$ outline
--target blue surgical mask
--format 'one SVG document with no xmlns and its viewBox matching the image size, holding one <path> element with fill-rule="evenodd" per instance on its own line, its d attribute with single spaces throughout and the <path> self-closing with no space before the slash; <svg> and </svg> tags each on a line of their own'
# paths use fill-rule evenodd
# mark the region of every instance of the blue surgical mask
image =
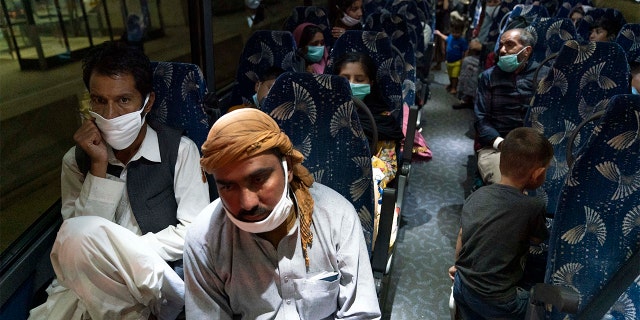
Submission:
<svg viewBox="0 0 640 320">
<path fill-rule="evenodd" d="M 635 87 L 632 86 L 631 89 L 631 93 L 636 95 L 640 94 Z"/>
<path fill-rule="evenodd" d="M 307 46 L 307 51 L 306 58 L 310 61 L 315 63 L 321 60 L 324 54 L 325 47 L 323 46 Z"/>
<path fill-rule="evenodd" d="M 257 93 L 256 93 L 252 96 L 254 104 L 257 107 L 259 107 L 259 103 Z"/>
<path fill-rule="evenodd" d="M 518 56 L 526 47 L 521 49 L 518 53 L 508 55 L 500 56 L 497 65 L 500 69 L 506 72 L 513 72 L 523 63 L 518 61 Z"/>
<path fill-rule="evenodd" d="M 370 84 L 362 84 L 350 83 L 351 90 L 353 96 L 361 100 L 365 98 L 370 92 Z"/>
</svg>

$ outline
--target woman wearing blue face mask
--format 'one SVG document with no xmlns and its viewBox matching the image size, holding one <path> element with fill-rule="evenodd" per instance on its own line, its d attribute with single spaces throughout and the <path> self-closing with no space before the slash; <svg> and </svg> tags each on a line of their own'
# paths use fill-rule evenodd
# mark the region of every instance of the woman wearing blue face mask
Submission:
<svg viewBox="0 0 640 320">
<path fill-rule="evenodd" d="M 305 61 L 306 71 L 317 74 L 323 74 L 328 58 L 328 51 L 324 45 L 325 41 L 322 31 L 319 26 L 309 23 L 303 23 L 296 27 L 293 34 L 299 53 Z"/>
<path fill-rule="evenodd" d="M 370 57 L 365 54 L 356 52 L 349 52 L 336 60 L 333 71 L 335 75 L 339 75 L 349 80 L 353 96 L 363 101 L 367 106 L 373 115 L 375 123 L 377 128 L 379 145 L 387 141 L 392 141 L 398 144 L 404 137 L 400 125 L 390 113 L 390 108 L 384 101 L 381 94 L 376 86 L 375 77 L 377 70 L 375 63 Z M 371 140 L 372 126 L 365 112 L 358 110 L 358 114 L 365 134 Z"/>
</svg>

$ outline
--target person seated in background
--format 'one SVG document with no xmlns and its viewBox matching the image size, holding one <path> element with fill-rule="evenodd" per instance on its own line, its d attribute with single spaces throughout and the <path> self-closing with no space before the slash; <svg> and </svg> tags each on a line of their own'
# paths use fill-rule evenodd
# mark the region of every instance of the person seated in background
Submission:
<svg viewBox="0 0 640 320">
<path fill-rule="evenodd" d="M 258 80 L 254 86 L 255 93 L 252 97 L 252 101 L 246 101 L 242 104 L 233 106 L 228 109 L 227 113 L 238 109 L 245 108 L 258 108 L 264 100 L 268 94 L 275 81 L 284 71 L 283 69 L 279 67 L 273 66 L 264 71 L 261 75 L 258 75 Z"/>
<path fill-rule="evenodd" d="M 303 23 L 297 26 L 293 32 L 294 39 L 295 39 L 299 54 L 305 62 L 305 67 L 306 71 L 316 74 L 323 74 L 328 58 L 328 51 L 325 46 L 325 39 L 321 29 L 316 25 L 309 23 Z"/>
<path fill-rule="evenodd" d="M 449 269 L 449 277 L 454 281 L 453 295 L 463 319 L 524 319 L 529 300 L 529 291 L 521 287 L 527 255 L 531 243 L 540 243 L 549 236 L 545 223 L 546 206 L 543 200 L 523 194 L 526 189 L 535 189 L 543 184 L 553 153 L 553 147 L 547 139 L 533 128 L 521 127 L 513 130 L 508 134 L 502 144 L 500 167 L 502 173 L 500 182 L 480 188 L 469 196 L 464 203 L 460 219 L 460 225 L 455 252 L 455 265 Z M 504 234 L 513 235 L 507 239 Z"/>
<path fill-rule="evenodd" d="M 578 22 L 582 20 L 585 14 L 585 12 L 582 5 L 578 4 L 572 8 L 568 16 L 571 20 L 574 26 L 577 26 Z"/>
<path fill-rule="evenodd" d="M 462 37 L 464 29 L 464 24 L 452 21 L 451 26 L 451 34 L 449 35 L 442 34 L 438 29 L 433 33 L 446 41 L 446 52 L 447 70 L 449 77 L 450 83 L 446 88 L 449 94 L 457 95 L 457 91 L 458 79 L 460 72 L 462 60 L 467 53 L 468 48 L 468 44 L 465 38 Z"/>
<path fill-rule="evenodd" d="M 333 73 L 347 79 L 350 84 L 353 96 L 363 101 L 373 116 L 375 124 L 378 134 L 377 139 L 378 141 L 377 150 L 372 150 L 372 154 L 383 160 L 388 164 L 388 168 L 384 172 L 388 178 L 384 183 L 394 179 L 397 169 L 397 153 L 396 151 L 404 137 L 400 124 L 390 112 L 390 107 L 384 100 L 376 81 L 377 68 L 373 59 L 364 53 L 354 52 L 347 52 L 335 61 Z M 364 133 L 370 141 L 373 137 L 372 124 L 366 112 L 358 108 L 358 114 Z"/>
<path fill-rule="evenodd" d="M 348 30 L 362 30 L 362 16 L 363 18 L 362 0 L 334 0 L 329 2 L 329 8 L 333 18 L 332 36 L 337 39 Z"/>
<path fill-rule="evenodd" d="M 184 283 L 180 276 L 186 228 L 210 201 L 208 184 L 199 164 L 200 153 L 197 146 L 180 131 L 155 123 L 147 123 L 146 117 L 154 106 L 153 75 L 149 59 L 138 49 L 116 42 L 107 42 L 93 48 L 83 62 L 83 79 L 90 96 L 90 119 L 85 119 L 73 137 L 76 143 L 63 157 L 61 177 L 61 213 L 64 220 L 56 237 L 50 257 L 57 278 L 47 290 L 49 296 L 44 304 L 31 311 L 31 319 L 146 319 L 150 317 L 174 320 L 184 306 Z"/>
<path fill-rule="evenodd" d="M 603 16 L 597 20 L 591 27 L 591 32 L 589 37 L 589 41 L 600 42 L 614 42 L 618 34 L 622 27 L 621 22 L 615 19 L 611 19 Z"/>
<path fill-rule="evenodd" d="M 269 115 L 257 109 L 241 109 L 223 116 L 213 125 L 203 146 L 202 167 L 214 176 L 220 197 L 202 211 L 187 233 L 184 258 L 186 291 L 186 319 L 380 319 L 380 314 L 371 266 L 359 217 L 352 204 L 332 189 L 313 181 L 313 177 L 302 164 L 304 156 L 294 148 L 289 138 Z"/>
<path fill-rule="evenodd" d="M 534 92 L 533 76 L 540 64 L 530 59 L 535 44 L 533 35 L 525 29 L 516 28 L 504 32 L 500 39 L 499 58 L 497 65 L 486 70 L 480 74 L 475 105 L 475 127 L 480 148 L 477 152 L 478 162 L 478 170 L 484 183 L 496 183 L 500 181 L 500 145 L 506 135 L 512 130 L 524 125 L 524 118 L 530 106 L 530 102 Z M 548 70 L 547 66 L 540 70 L 540 77 L 544 77 Z"/>
</svg>

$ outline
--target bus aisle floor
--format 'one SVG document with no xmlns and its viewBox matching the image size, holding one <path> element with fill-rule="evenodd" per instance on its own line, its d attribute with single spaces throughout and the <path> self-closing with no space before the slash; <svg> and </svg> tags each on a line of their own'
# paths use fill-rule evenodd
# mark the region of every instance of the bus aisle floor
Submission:
<svg viewBox="0 0 640 320">
<path fill-rule="evenodd" d="M 389 292 L 383 313 L 383 319 L 446 319 L 450 317 L 448 303 L 452 283 L 449 279 L 447 271 L 454 261 L 454 252 L 461 208 L 465 197 L 469 192 L 475 168 L 468 168 L 468 162 L 474 167 L 473 142 L 468 135 L 473 119 L 473 112 L 469 109 L 454 110 L 451 106 L 457 102 L 457 98 L 446 91 L 445 86 L 449 84 L 446 68 L 441 71 L 432 71 L 433 79 L 430 86 L 432 95 L 426 106 L 422 110 L 422 133 L 433 152 L 433 158 L 429 163 L 413 163 L 404 206 L 391 274 Z"/>
</svg>

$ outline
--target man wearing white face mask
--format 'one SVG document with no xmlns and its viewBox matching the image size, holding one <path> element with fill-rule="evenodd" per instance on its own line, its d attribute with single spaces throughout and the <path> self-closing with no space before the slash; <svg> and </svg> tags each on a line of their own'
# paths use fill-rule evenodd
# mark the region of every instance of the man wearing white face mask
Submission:
<svg viewBox="0 0 640 320">
<path fill-rule="evenodd" d="M 270 116 L 259 110 L 246 108 L 226 114 L 214 124 L 203 147 L 202 167 L 214 176 L 220 197 L 205 208 L 189 228 L 185 242 L 185 307 L 187 319 L 379 319 L 380 315 L 371 268 L 359 219 L 353 205 L 335 191 L 313 181 L 313 177 L 302 164 L 303 157 Z"/>
<path fill-rule="evenodd" d="M 53 246 L 51 260 L 57 277 L 48 290 L 49 296 L 47 302 L 31 312 L 31 319 L 145 319 L 149 318 L 174 319 L 180 313 L 184 303 L 184 283 L 181 277 L 181 263 L 186 227 L 209 202 L 208 184 L 199 166 L 199 152 L 194 143 L 176 130 L 160 125 L 148 126 L 146 119 L 156 98 L 152 88 L 152 72 L 149 60 L 142 52 L 117 42 L 108 42 L 93 49 L 83 62 L 83 79 L 90 95 L 91 115 L 74 134 L 76 145 L 68 151 L 63 160 L 61 182 L 63 223 Z"/>
<path fill-rule="evenodd" d="M 499 168 L 500 150 L 500 145 L 504 138 L 511 130 L 524 125 L 524 118 L 530 106 L 530 101 L 534 93 L 533 76 L 539 64 L 529 58 L 535 45 L 533 35 L 524 29 L 512 29 L 504 32 L 500 40 L 498 65 L 484 71 L 479 78 L 475 107 L 475 125 L 478 141 L 482 147 L 478 152 L 478 169 L 484 183 L 494 183 L 499 182 L 501 177 Z M 545 67 L 540 72 L 540 77 L 544 76 L 549 69 Z"/>
</svg>

